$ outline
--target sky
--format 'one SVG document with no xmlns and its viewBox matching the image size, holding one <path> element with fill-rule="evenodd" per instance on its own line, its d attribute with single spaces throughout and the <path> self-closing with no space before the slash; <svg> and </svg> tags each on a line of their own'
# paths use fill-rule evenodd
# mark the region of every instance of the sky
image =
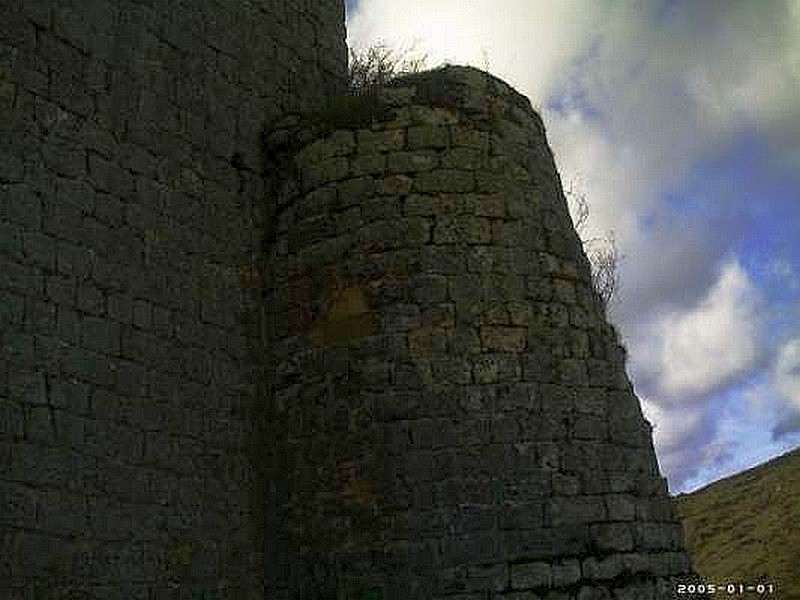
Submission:
<svg viewBox="0 0 800 600">
<path fill-rule="evenodd" d="M 431 68 L 446 62 L 485 68 L 528 96 L 543 118 L 564 186 L 587 199 L 590 213 L 584 238 L 613 236 L 622 259 L 619 265 L 620 286 L 608 313 L 628 350 L 628 371 L 647 418 L 654 424 L 654 447 L 672 493 L 688 492 L 800 446 L 800 17 L 800 0 L 397 0 L 347 0 L 348 42 L 356 48 L 382 43 L 427 54 Z"/>
</svg>

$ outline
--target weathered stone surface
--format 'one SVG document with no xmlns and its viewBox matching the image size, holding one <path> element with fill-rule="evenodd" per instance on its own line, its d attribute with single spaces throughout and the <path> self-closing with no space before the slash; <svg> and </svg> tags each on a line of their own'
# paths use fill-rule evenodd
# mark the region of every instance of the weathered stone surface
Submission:
<svg viewBox="0 0 800 600">
<path fill-rule="evenodd" d="M 550 564 L 543 562 L 534 562 L 532 563 L 525 563 L 516 565 L 512 565 L 511 574 L 511 585 L 512 589 L 519 589 L 549 587 L 553 579 L 553 568 Z"/>
<path fill-rule="evenodd" d="M 324 314 L 356 285 L 363 290 L 360 314 L 372 315 L 374 326 L 365 337 L 345 336 L 336 351 L 369 356 L 370 368 L 349 367 L 355 387 L 334 388 L 324 401 L 329 407 L 364 405 L 363 388 L 374 389 L 381 399 L 372 417 L 384 432 L 386 453 L 378 461 L 369 449 L 370 415 L 355 430 L 365 440 L 347 448 L 322 425 L 311 438 L 309 430 L 290 430 L 288 444 L 310 456 L 317 445 L 329 449 L 312 462 L 321 474 L 345 459 L 368 481 L 377 477 L 386 482 L 386 497 L 373 495 L 352 518 L 363 524 L 397 506 L 409 511 L 407 521 L 383 520 L 390 530 L 361 528 L 358 534 L 379 548 L 382 539 L 440 539 L 440 553 L 419 559 L 396 557 L 417 590 L 440 581 L 442 592 L 467 597 L 490 590 L 514 598 L 587 599 L 629 595 L 630 586 L 602 587 L 626 573 L 639 575 L 645 583 L 691 570 L 671 528 L 675 521 L 658 475 L 649 432 L 624 373 L 624 357 L 590 286 L 589 268 L 570 223 L 540 122 L 527 103 L 501 82 L 470 69 L 446 69 L 411 77 L 385 99 L 396 113 L 355 134 L 355 146 L 346 150 L 325 137 L 301 152 L 302 161 L 316 152 L 322 166 L 338 151 L 342 158 L 380 156 L 386 161 L 362 159 L 355 171 L 370 176 L 338 182 L 336 196 L 352 198 L 345 212 L 292 193 L 279 202 L 292 206 L 281 234 L 291 236 L 314 213 L 321 223 L 341 223 L 335 234 L 342 242 L 332 254 L 305 253 L 318 244 L 318 236 L 301 232 L 285 257 L 278 238 L 268 259 L 274 272 L 282 272 L 284 263 L 300 264 L 311 280 L 324 282 L 342 258 L 362 255 L 367 264 L 386 265 L 392 252 L 407 252 L 397 273 L 374 267 L 357 281 L 337 275 L 335 285 L 311 284 L 301 301 L 311 313 Z M 332 351 L 317 337 L 300 332 L 287 356 L 282 328 L 268 332 L 276 348 L 272 359 L 279 369 L 304 352 Z M 290 486 L 288 503 L 313 510 L 337 494 L 320 474 L 315 485 Z M 343 551 L 352 535 L 345 526 L 331 529 L 318 548 L 330 558 Z M 315 543 L 316 531 L 310 521 L 292 520 L 295 544 Z M 398 213 L 391 202 L 381 203 L 388 193 L 402 204 Z M 370 223 L 359 223 L 359 215 L 369 205 Z M 285 309 L 275 304 L 276 321 Z"/>
<path fill-rule="evenodd" d="M 349 368 L 359 384 L 381 395 L 374 417 L 384 428 L 391 467 L 369 453 L 370 417 L 349 431 L 362 439 L 345 454 L 341 438 L 318 431 L 314 439 L 290 434 L 289 444 L 324 472 L 346 456 L 368 480 L 389 469 L 387 504 L 372 494 L 359 523 L 399 505 L 410 512 L 407 526 L 360 530 L 361 540 L 437 538 L 442 540 L 440 559 L 401 560 L 418 590 L 426 587 L 438 568 L 446 593 L 503 592 L 503 597 L 592 599 L 630 596 L 632 586 L 602 587 L 625 573 L 637 574 L 646 582 L 691 571 L 672 528 L 674 517 L 657 473 L 648 429 L 627 382 L 614 330 L 606 325 L 590 286 L 588 267 L 570 223 L 540 122 L 525 100 L 497 80 L 467 69 L 446 70 L 412 77 L 385 101 L 401 114 L 356 133 L 354 146 L 340 158 L 360 161 L 371 177 L 339 182 L 337 193 L 377 216 L 387 188 L 403 205 L 380 228 L 359 223 L 357 211 L 333 214 L 324 204 L 316 207 L 320 222 L 339 221 L 342 244 L 331 255 L 303 254 L 317 239 L 304 232 L 290 248 L 313 281 L 304 300 L 311 310 L 336 304 L 338 295 L 356 284 L 352 276 L 336 275 L 333 286 L 323 283 L 338 262 L 359 252 L 373 265 L 384 265 L 390 252 L 411 251 L 397 271 L 374 269 L 357 281 L 364 291 L 362 310 L 377 324 L 367 337 L 352 337 L 336 348 L 299 336 L 295 352 L 368 352 L 373 369 Z M 311 507 L 326 503 L 324 477 L 290 489 L 290 502 Z M 345 526 L 325 537 L 324 546 L 333 557 L 352 536 Z M 362 390 L 333 388 L 328 403 L 361 404 Z M 297 545 L 316 538 L 314 531 L 295 519 Z M 306 198 L 289 196 L 283 202 L 295 206 L 298 213 L 312 214 Z M 274 251 L 267 266 L 279 277 L 285 257 Z M 386 158 L 385 172 L 361 157 L 380 155 Z M 352 227 L 360 230 L 355 244 L 345 237 Z M 319 441 L 330 449 L 326 456 L 313 452 Z M 291 359 L 282 352 L 273 354 L 278 365 Z M 302 221 L 288 222 L 285 231 L 304 226 Z M 271 333 L 277 343 L 285 335 L 277 328 Z M 323 141 L 312 148 L 342 147 Z M 336 380 L 344 370 L 325 374 Z"/>
<path fill-rule="evenodd" d="M 263 468 L 266 457 L 249 456 L 264 434 L 255 426 L 259 380 L 260 292 L 267 286 L 258 256 L 264 225 L 265 180 L 260 172 L 271 159 L 259 142 L 262 132 L 286 107 L 307 110 L 343 89 L 346 59 L 342 2 L 288 3 L 278 12 L 254 5 L 199 1 L 184 6 L 101 0 L 90 3 L 49 2 L 3 3 L 0 9 L 0 394 L 0 588 L 2 597 L 115 598 L 185 597 L 257 598 L 264 592 L 263 536 L 276 525 L 263 511 L 267 502 Z M 341 131 L 312 145 L 302 161 L 310 167 L 309 187 L 376 168 L 347 162 L 357 140 L 352 131 Z M 335 204 L 328 191 L 315 200 Z"/>
</svg>

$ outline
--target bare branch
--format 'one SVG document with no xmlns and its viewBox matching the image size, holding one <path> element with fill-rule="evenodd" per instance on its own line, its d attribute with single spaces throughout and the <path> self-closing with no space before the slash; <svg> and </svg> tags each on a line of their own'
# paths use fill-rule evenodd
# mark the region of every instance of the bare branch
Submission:
<svg viewBox="0 0 800 600">
<path fill-rule="evenodd" d="M 418 52 L 413 44 L 404 48 L 397 49 L 380 42 L 366 48 L 360 49 L 351 49 L 348 70 L 349 87 L 352 93 L 359 94 L 366 94 L 373 93 L 394 79 L 402 75 L 420 72 L 426 68 L 428 58 L 426 54 Z"/>
<path fill-rule="evenodd" d="M 622 258 L 616 245 L 613 231 L 608 237 L 600 240 L 587 252 L 591 267 L 592 282 L 605 307 L 610 306 L 613 301 L 617 299 L 620 285 L 619 274 L 619 264 Z"/>
<path fill-rule="evenodd" d="M 608 307 L 618 298 L 620 285 L 619 265 L 623 257 L 619 252 L 616 244 L 613 231 L 605 237 L 587 238 L 586 233 L 589 217 L 589 207 L 586 195 L 575 190 L 571 183 L 564 193 L 568 202 L 576 233 L 578 234 L 591 267 L 591 277 L 593 285 L 604 306 Z"/>
<path fill-rule="evenodd" d="M 580 238 L 583 239 L 583 233 L 588 222 L 589 210 L 585 194 L 574 191 L 573 187 L 571 184 L 565 192 L 573 219 L 574 227 Z"/>
</svg>

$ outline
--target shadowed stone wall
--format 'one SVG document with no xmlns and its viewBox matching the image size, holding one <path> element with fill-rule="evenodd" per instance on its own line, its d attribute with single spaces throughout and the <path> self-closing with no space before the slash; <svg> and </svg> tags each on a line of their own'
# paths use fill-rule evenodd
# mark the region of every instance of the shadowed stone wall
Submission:
<svg viewBox="0 0 800 600">
<path fill-rule="evenodd" d="M 279 539 L 268 558 L 271 598 L 307 598 L 576 600 L 672 598 L 674 577 L 691 574 L 690 560 L 652 446 L 650 429 L 624 371 L 625 355 L 591 284 L 589 267 L 573 227 L 541 121 L 524 98 L 497 79 L 470 68 L 447 68 L 406 78 L 375 95 L 339 100 L 309 124 L 290 120 L 267 136 L 267 155 L 284 158 L 273 185 L 278 192 L 268 237 L 266 279 L 274 283 L 266 299 L 271 397 L 269 416 L 279 448 L 270 465 L 270 521 Z"/>
<path fill-rule="evenodd" d="M 192 0 L 3 0 L 0 4 L 0 595 L 3 599 L 96 598 L 108 599 L 263 598 L 264 488 L 252 461 L 263 394 L 258 328 L 263 194 L 261 132 L 265 120 L 324 103 L 331 93 L 342 91 L 346 61 L 343 2 L 336 0 Z"/>
</svg>

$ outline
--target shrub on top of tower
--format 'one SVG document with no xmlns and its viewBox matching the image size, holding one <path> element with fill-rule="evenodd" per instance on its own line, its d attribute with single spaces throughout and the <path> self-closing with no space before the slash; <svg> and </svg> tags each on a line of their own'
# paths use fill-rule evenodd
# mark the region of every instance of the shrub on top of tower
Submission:
<svg viewBox="0 0 800 600">
<path fill-rule="evenodd" d="M 428 58 L 427 54 L 419 52 L 413 44 L 402 48 L 393 48 L 381 41 L 365 48 L 351 48 L 349 53 L 348 76 L 348 86 L 351 93 L 358 95 L 375 93 L 391 81 L 401 76 L 420 72 L 428 68 Z"/>
</svg>

